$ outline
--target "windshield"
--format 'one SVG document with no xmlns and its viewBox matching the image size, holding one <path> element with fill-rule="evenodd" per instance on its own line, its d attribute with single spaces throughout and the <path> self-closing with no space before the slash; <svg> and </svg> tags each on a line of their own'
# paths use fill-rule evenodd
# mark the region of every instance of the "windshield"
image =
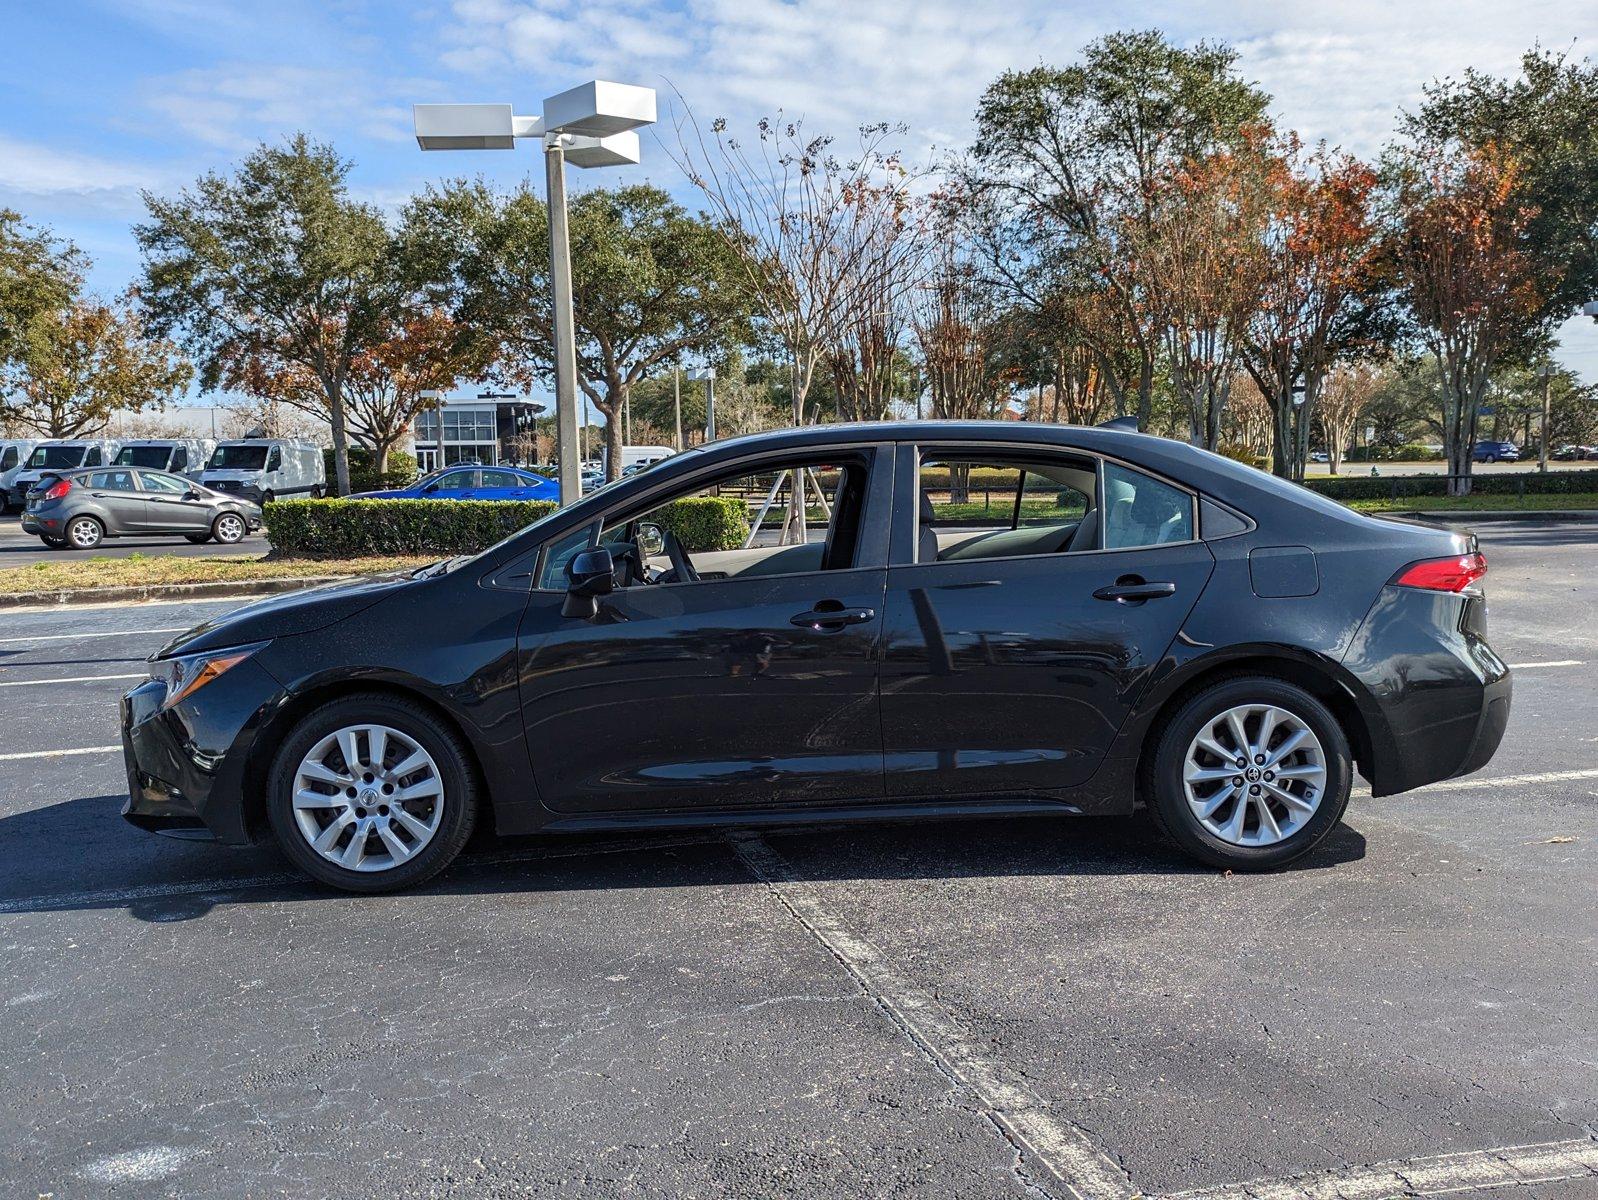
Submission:
<svg viewBox="0 0 1598 1200">
<path fill-rule="evenodd" d="M 79 466 L 86 453 L 86 447 L 76 446 L 55 445 L 37 447 L 27 462 L 28 467 L 56 469 L 71 468 Z"/>
<path fill-rule="evenodd" d="M 209 469 L 248 470 L 259 470 L 264 468 L 269 448 L 261 445 L 231 445 L 218 447 L 207 464 Z"/>
<path fill-rule="evenodd" d="M 165 468 L 171 451 L 169 447 L 159 446 L 131 446 L 122 448 L 115 459 L 115 465 L 131 466 L 151 468 Z"/>
</svg>

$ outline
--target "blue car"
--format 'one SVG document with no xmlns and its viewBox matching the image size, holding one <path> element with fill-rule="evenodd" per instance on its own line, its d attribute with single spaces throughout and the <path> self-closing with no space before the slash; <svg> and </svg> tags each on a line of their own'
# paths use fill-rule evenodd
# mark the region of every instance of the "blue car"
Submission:
<svg viewBox="0 0 1598 1200">
<path fill-rule="evenodd" d="M 351 499 L 438 499 L 461 500 L 548 500 L 558 502 L 560 497 L 557 483 L 543 476 L 520 468 L 467 466 L 444 468 L 424 477 L 406 488 L 367 492 L 354 495 Z"/>
</svg>

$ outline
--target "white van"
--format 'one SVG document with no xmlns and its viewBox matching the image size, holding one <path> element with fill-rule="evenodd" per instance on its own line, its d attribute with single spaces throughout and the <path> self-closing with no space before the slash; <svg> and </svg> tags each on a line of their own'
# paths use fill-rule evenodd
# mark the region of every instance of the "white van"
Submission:
<svg viewBox="0 0 1598 1200">
<path fill-rule="evenodd" d="M 22 470 L 36 443 L 36 439 L 0 439 L 0 513 L 8 511 L 13 502 L 12 488 L 14 477 Z"/>
<path fill-rule="evenodd" d="M 122 442 L 114 465 L 147 468 L 197 478 L 214 451 L 216 444 L 212 439 L 137 439 Z"/>
<path fill-rule="evenodd" d="M 281 439 L 251 438 L 217 443 L 198 482 L 219 491 L 241 495 L 259 504 L 282 498 L 320 498 L 326 493 L 327 483 L 322 449 L 310 442 Z"/>
<path fill-rule="evenodd" d="M 19 508 L 25 506 L 27 492 L 46 474 L 57 474 L 82 467 L 92 467 L 110 464 L 119 450 L 120 442 L 104 439 L 52 439 L 36 443 L 19 471 L 13 476 L 7 500 Z"/>
<path fill-rule="evenodd" d="M 625 445 L 621 447 L 618 474 L 627 473 L 629 469 L 636 466 L 640 468 L 650 466 L 677 453 L 673 448 L 665 446 L 635 445 Z"/>
</svg>

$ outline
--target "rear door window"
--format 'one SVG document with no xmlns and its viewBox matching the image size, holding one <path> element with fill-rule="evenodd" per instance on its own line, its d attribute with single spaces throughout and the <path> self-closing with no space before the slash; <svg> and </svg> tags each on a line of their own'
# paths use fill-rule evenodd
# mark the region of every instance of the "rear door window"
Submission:
<svg viewBox="0 0 1598 1200">
<path fill-rule="evenodd" d="M 132 471 L 120 470 L 95 472 L 89 478 L 89 487 L 96 490 L 119 491 L 138 491 Z"/>
<path fill-rule="evenodd" d="M 1137 471 L 1107 461 L 1104 466 L 1104 548 L 1109 549 L 1127 549 L 1190 541 L 1194 536 L 1193 497 L 1180 489 Z"/>
</svg>

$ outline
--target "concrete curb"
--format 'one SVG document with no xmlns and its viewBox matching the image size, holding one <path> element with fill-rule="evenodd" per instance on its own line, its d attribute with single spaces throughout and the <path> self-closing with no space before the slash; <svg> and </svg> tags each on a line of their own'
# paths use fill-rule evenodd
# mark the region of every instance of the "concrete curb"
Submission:
<svg viewBox="0 0 1598 1200">
<path fill-rule="evenodd" d="M 1467 524 L 1481 521 L 1598 523 L 1598 510 L 1535 510 L 1411 511 L 1389 510 L 1369 515 L 1382 515 L 1451 524 Z"/>
<path fill-rule="evenodd" d="M 205 600 L 255 597 L 295 591 L 357 576 L 303 576 L 241 581 L 222 581 L 101 588 L 86 588 L 0 594 L 0 609 L 60 606 L 78 604 L 132 602 L 177 599 Z"/>
</svg>

